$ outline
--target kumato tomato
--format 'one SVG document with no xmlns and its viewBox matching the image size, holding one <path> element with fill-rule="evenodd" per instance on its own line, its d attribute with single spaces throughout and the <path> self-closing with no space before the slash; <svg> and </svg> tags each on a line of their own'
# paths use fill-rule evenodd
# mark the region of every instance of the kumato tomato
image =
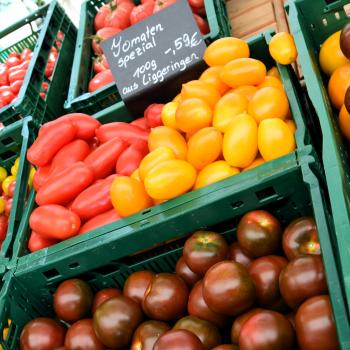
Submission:
<svg viewBox="0 0 350 350">
<path fill-rule="evenodd" d="M 205 350 L 201 342 L 196 335 L 186 330 L 172 330 L 165 333 L 159 337 L 152 350 L 165 350 L 163 349 L 170 350 Z"/>
<path fill-rule="evenodd" d="M 248 44 L 244 41 L 238 38 L 230 37 L 225 37 L 227 38 L 222 38 L 215 41 L 208 46 L 204 54 L 204 59 L 206 63 L 210 66 L 217 66 L 224 65 L 233 60 L 239 58 L 245 58 L 249 57 L 250 53 Z"/>
<path fill-rule="evenodd" d="M 348 22 L 347 24 L 345 24 L 341 32 L 340 37 L 340 47 L 343 54 L 348 58 L 350 58 L 350 46 L 349 42 L 350 38 L 350 27 Z"/>
<path fill-rule="evenodd" d="M 210 108 L 214 108 L 221 96 L 216 87 L 211 84 L 204 81 L 194 80 L 189 82 L 182 85 L 181 96 L 183 101 L 187 99 L 197 98 L 203 100 L 208 104 Z"/>
<path fill-rule="evenodd" d="M 234 89 L 229 90 L 227 93 L 228 94 L 232 92 L 242 95 L 248 100 L 248 103 L 251 100 L 258 89 L 256 86 L 248 85 L 242 85 L 244 86 L 240 86 Z"/>
<path fill-rule="evenodd" d="M 339 115 L 339 121 L 338 119 L 340 129 L 342 133 L 349 142 L 350 140 L 350 115 L 347 109 L 345 103 L 341 108 Z M 349 88 L 348 91 L 350 91 Z"/>
<path fill-rule="evenodd" d="M 345 97 L 344 104 L 348 113 L 350 113 L 350 88 L 349 86 L 346 92 Z"/>
<path fill-rule="evenodd" d="M 94 314 L 98 307 L 106 301 L 114 297 L 116 297 L 122 295 L 122 293 L 119 289 L 115 288 L 107 288 L 100 290 L 95 294 L 92 305 L 92 314 Z"/>
<path fill-rule="evenodd" d="M 179 105 L 179 102 L 172 101 L 165 104 L 162 109 L 161 114 L 161 118 L 164 126 L 166 126 L 170 127 L 174 129 L 177 129 L 176 118 L 176 112 Z"/>
<path fill-rule="evenodd" d="M 264 81 L 256 88 L 261 89 L 265 87 L 274 87 L 282 91 L 284 91 L 284 87 L 282 81 L 278 78 L 274 76 L 269 76 L 267 74 L 264 80 Z"/>
<path fill-rule="evenodd" d="M 249 166 L 242 169 L 242 172 L 252 169 L 261 165 L 265 163 L 264 159 L 260 157 L 257 157 Z"/>
<path fill-rule="evenodd" d="M 238 242 L 234 242 L 229 246 L 228 255 L 228 259 L 235 261 L 243 265 L 244 267 L 249 268 L 254 259 L 250 256 L 249 256 L 248 252 L 243 249 L 239 244 Z"/>
<path fill-rule="evenodd" d="M 201 279 L 201 276 L 190 269 L 186 263 L 183 256 L 181 256 L 177 262 L 176 267 L 176 274 L 182 278 L 190 289 L 192 287 Z"/>
<path fill-rule="evenodd" d="M 221 81 L 220 76 L 220 74 L 223 68 L 223 66 L 214 66 L 207 68 L 202 74 L 198 80 L 203 81 L 213 85 L 216 89 L 221 95 L 225 94 L 229 89 L 229 87 Z"/>
<path fill-rule="evenodd" d="M 285 32 L 279 32 L 274 35 L 271 39 L 269 45 L 269 50 L 270 54 L 274 60 L 283 65 L 287 65 L 292 63 L 296 60 L 297 56 L 297 51 L 294 40 L 293 36 L 289 33 Z"/>
<path fill-rule="evenodd" d="M 350 85 L 350 62 L 338 68 L 333 72 L 329 80 L 328 85 L 328 92 L 330 100 L 332 104 L 336 109 L 340 110 L 344 102 L 345 98 L 346 91 Z"/>
<path fill-rule="evenodd" d="M 124 284 L 123 291 L 124 296 L 131 298 L 141 306 L 145 296 L 146 291 L 150 285 L 155 275 L 153 272 L 147 271 L 139 271 L 131 274 L 127 279 Z"/>
</svg>

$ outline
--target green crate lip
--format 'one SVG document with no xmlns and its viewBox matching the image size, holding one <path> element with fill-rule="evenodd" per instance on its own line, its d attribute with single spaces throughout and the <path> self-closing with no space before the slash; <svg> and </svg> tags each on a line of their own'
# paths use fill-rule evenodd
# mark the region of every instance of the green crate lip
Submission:
<svg viewBox="0 0 350 350">
<path fill-rule="evenodd" d="M 99 90 L 92 93 L 86 92 L 78 96 L 76 96 L 75 90 L 78 85 L 81 61 L 83 58 L 83 44 L 86 39 L 87 23 L 87 17 L 89 13 L 88 8 L 100 0 L 87 0 L 81 4 L 81 10 L 79 28 L 75 51 L 75 55 L 68 94 L 64 107 L 67 110 L 72 112 L 79 111 L 84 111 L 84 107 L 80 108 L 77 104 L 84 103 L 86 108 L 95 106 L 96 100 L 102 100 L 116 93 L 118 96 L 115 102 L 120 101 L 120 97 L 115 83 L 109 84 Z M 226 9 L 225 3 L 221 0 L 204 0 L 207 16 L 208 24 L 211 32 L 204 36 L 205 40 L 213 41 L 221 36 L 230 35 L 230 28 L 229 21 L 224 21 L 228 18 L 226 14 L 225 15 Z M 221 17 L 225 17 L 225 19 L 218 18 Z"/>
</svg>

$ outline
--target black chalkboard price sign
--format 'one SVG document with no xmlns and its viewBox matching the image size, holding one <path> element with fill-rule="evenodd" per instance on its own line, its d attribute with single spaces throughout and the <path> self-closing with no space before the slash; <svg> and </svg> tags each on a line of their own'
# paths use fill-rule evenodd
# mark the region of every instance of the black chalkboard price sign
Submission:
<svg viewBox="0 0 350 350">
<path fill-rule="evenodd" d="M 159 102 L 169 101 L 169 97 L 173 97 L 180 91 L 182 83 L 198 78 L 199 73 L 203 71 L 205 64 L 202 58 L 206 47 L 205 43 L 188 4 L 187 0 L 178 0 L 176 3 L 158 12 L 152 16 L 123 31 L 115 36 L 105 41 L 101 45 L 111 69 L 117 85 L 118 90 L 127 107 L 135 117 L 140 117 L 149 104 Z"/>
</svg>

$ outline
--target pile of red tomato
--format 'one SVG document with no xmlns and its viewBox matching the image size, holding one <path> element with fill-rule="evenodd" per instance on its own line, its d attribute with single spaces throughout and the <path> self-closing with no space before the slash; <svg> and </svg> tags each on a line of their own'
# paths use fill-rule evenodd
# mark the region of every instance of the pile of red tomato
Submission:
<svg viewBox="0 0 350 350">
<path fill-rule="evenodd" d="M 142 0 L 139 5 L 135 5 L 133 0 L 112 0 L 111 2 L 102 6 L 98 11 L 94 20 L 94 28 L 97 33 L 93 36 L 92 45 L 93 52 L 96 56 L 93 60 L 93 70 L 95 75 L 90 82 L 88 88 L 88 92 L 93 92 L 114 81 L 111 71 L 102 50 L 100 43 L 105 40 L 115 35 L 121 31 L 139 22 L 157 12 L 173 4 L 177 0 Z M 204 0 L 188 0 L 193 12 L 194 18 L 202 34 L 209 34 L 209 27 L 207 22 L 203 17 L 206 13 L 204 4 Z"/>
<path fill-rule="evenodd" d="M 339 346 L 328 293 L 327 286 L 315 221 L 310 217 L 304 217 L 294 220 L 283 230 L 278 220 L 266 210 L 256 210 L 243 215 L 237 227 L 237 241 L 229 245 L 221 234 L 211 231 L 196 231 L 185 243 L 183 253 L 176 265 L 176 273 L 154 273 L 150 271 L 141 271 L 133 273 L 128 277 L 122 290 L 115 288 L 102 289 L 94 295 L 89 284 L 79 279 L 66 280 L 59 285 L 53 297 L 53 305 L 57 319 L 39 318 L 30 321 L 22 331 L 20 339 L 21 350 L 47 349 L 86 350 L 120 349 L 143 350 L 278 350 L 283 349 L 318 350 L 322 349 L 337 350 Z"/>
</svg>

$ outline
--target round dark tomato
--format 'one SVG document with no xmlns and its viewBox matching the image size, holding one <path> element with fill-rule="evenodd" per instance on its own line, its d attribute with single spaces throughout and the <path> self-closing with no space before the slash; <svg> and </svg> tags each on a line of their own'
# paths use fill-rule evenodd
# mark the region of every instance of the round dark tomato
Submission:
<svg viewBox="0 0 350 350">
<path fill-rule="evenodd" d="M 170 326 L 164 322 L 158 321 L 146 321 L 139 326 L 134 333 L 130 350 L 153 350 L 154 345 L 160 336 L 169 330 L 170 330 Z"/>
<path fill-rule="evenodd" d="M 349 86 L 346 91 L 345 96 L 344 103 L 348 113 L 350 113 L 350 86 Z M 1 72 L 0 74 L 1 76 Z"/>
<path fill-rule="evenodd" d="M 320 244 L 318 238 L 316 223 L 312 217 L 303 217 L 295 220 L 290 223 L 285 230 L 283 234 L 283 249 L 285 254 L 290 261 L 300 256 L 309 254 L 320 255 L 321 253 Z"/>
<path fill-rule="evenodd" d="M 171 330 L 162 335 L 157 341 L 154 346 L 153 350 L 204 350 L 203 346 L 199 339 L 192 333 L 186 330 Z"/>
<path fill-rule="evenodd" d="M 93 294 L 91 289 L 89 285 L 85 282 L 81 280 L 77 279 L 71 279 L 65 281 L 60 284 L 56 291 L 54 295 L 54 309 L 56 314 L 60 319 L 65 321 L 69 323 L 73 323 L 83 318 L 88 315 L 91 309 Z"/>
<path fill-rule="evenodd" d="M 106 301 L 114 297 L 116 297 L 122 295 L 122 293 L 119 289 L 115 288 L 107 288 L 99 291 L 95 294 L 92 305 L 92 314 L 94 314 L 98 307 Z"/>
<path fill-rule="evenodd" d="M 279 284 L 281 293 L 287 305 L 293 309 L 297 309 L 305 300 L 311 297 L 327 293 L 327 286 L 322 258 L 319 256 L 314 256 L 310 255 L 308 256 L 300 257 L 290 262 L 285 269 L 281 272 Z"/>
<path fill-rule="evenodd" d="M 256 259 L 251 265 L 249 269 L 249 273 L 255 283 L 256 289 L 257 300 L 260 306 L 277 311 L 283 311 L 286 306 L 281 295 L 279 287 L 279 277 L 282 270 L 287 266 L 288 262 L 284 257 L 271 255 Z"/>
<path fill-rule="evenodd" d="M 237 232 L 237 238 L 239 243 L 248 253 L 251 257 L 259 257 L 276 253 L 280 247 L 282 235 L 282 229 L 280 223 L 273 215 L 266 211 L 262 210 L 256 210 L 246 213 L 241 219 L 238 225 Z"/>
<path fill-rule="evenodd" d="M 186 316 L 179 320 L 175 325 L 173 329 L 180 329 L 187 330 L 191 332 L 197 336 L 202 343 L 205 350 L 210 350 L 221 343 L 221 336 L 219 331 L 217 327 L 213 324 L 207 321 L 194 316 Z"/>
<path fill-rule="evenodd" d="M 105 346 L 114 349 L 121 349 L 130 343 L 133 333 L 137 326 L 141 323 L 143 315 L 139 305 L 131 299 L 124 296 L 119 296 L 110 299 L 103 303 L 96 311 L 93 317 L 94 328 L 98 337 Z"/>
<path fill-rule="evenodd" d="M 182 317 L 185 313 L 189 294 L 188 289 L 184 281 L 178 276 L 174 274 L 165 273 L 161 273 L 154 276 L 151 283 L 146 291 L 144 301 L 143 299 L 142 308 L 146 315 L 155 320 L 167 321 L 176 320 Z"/>
<path fill-rule="evenodd" d="M 50 350 L 55 349 L 64 345 L 65 331 L 64 327 L 58 322 L 52 319 L 46 318 L 36 318 L 27 323 L 23 329 L 20 336 L 20 350 Z"/>
<path fill-rule="evenodd" d="M 224 326 L 226 322 L 226 316 L 215 312 L 210 309 L 204 299 L 203 294 L 203 281 L 198 281 L 192 289 L 189 296 L 188 305 L 188 311 L 189 315 L 197 316 L 202 319 L 213 323 L 220 327 Z"/>
<path fill-rule="evenodd" d="M 349 59 L 350 59 L 350 23 L 346 23 L 341 32 L 340 39 L 340 46 L 341 50 L 345 56 Z"/>
<path fill-rule="evenodd" d="M 104 350 L 105 348 L 101 341 L 97 337 L 93 327 L 93 323 L 92 319 L 86 319 L 75 322 L 68 330 L 66 336 L 64 345 L 70 350 Z"/>
<path fill-rule="evenodd" d="M 186 283 L 189 287 L 191 287 L 195 285 L 201 278 L 201 276 L 192 271 L 188 266 L 185 261 L 183 257 L 184 256 L 181 256 L 178 261 L 176 265 L 176 274 L 180 276 Z"/>
<path fill-rule="evenodd" d="M 289 321 L 280 313 L 273 311 L 264 310 L 252 316 L 243 324 L 239 338 L 239 350 L 263 350 L 267 349 L 272 350 L 279 350 L 283 349 L 288 350 L 292 349 L 294 342 L 294 331 Z"/>
<path fill-rule="evenodd" d="M 256 294 L 254 283 L 246 269 L 239 263 L 232 261 L 223 261 L 210 268 L 206 274 L 203 281 L 203 296 L 210 309 L 216 312 L 225 314 L 226 315 L 234 316 L 246 310 L 252 306 L 254 302 Z"/>
<path fill-rule="evenodd" d="M 286 315 L 286 316 L 289 321 L 291 324 L 294 330 L 295 330 L 296 326 L 295 325 L 295 313 L 293 312 L 291 312 Z"/>
<path fill-rule="evenodd" d="M 239 350 L 238 346 L 230 344 L 223 344 L 218 346 L 217 346 L 211 350 Z"/>
<path fill-rule="evenodd" d="M 337 336 L 335 323 L 333 319 L 331 306 L 329 297 L 325 295 L 321 295 L 309 299 L 303 303 L 297 311 L 295 319 L 298 342 L 302 350 L 335 350 L 340 349 Z"/>
<path fill-rule="evenodd" d="M 230 245 L 228 253 L 228 259 L 231 260 L 235 261 L 241 264 L 247 268 L 249 268 L 250 264 L 255 260 L 250 256 L 249 256 L 248 252 L 241 247 L 238 242 L 234 242 L 234 243 Z"/>
<path fill-rule="evenodd" d="M 228 246 L 225 240 L 222 235 L 215 232 L 207 231 L 197 231 L 186 241 L 184 246 L 183 255 L 185 261 L 189 268 L 194 272 L 203 276 L 209 268 L 218 262 L 226 259 L 228 251 Z"/>
<path fill-rule="evenodd" d="M 140 271 L 134 273 L 129 276 L 124 285 L 123 292 L 124 295 L 132 299 L 136 302 L 141 306 L 145 296 L 145 292 L 151 283 L 153 278 L 156 275 L 152 272 L 148 271 Z"/>
</svg>

